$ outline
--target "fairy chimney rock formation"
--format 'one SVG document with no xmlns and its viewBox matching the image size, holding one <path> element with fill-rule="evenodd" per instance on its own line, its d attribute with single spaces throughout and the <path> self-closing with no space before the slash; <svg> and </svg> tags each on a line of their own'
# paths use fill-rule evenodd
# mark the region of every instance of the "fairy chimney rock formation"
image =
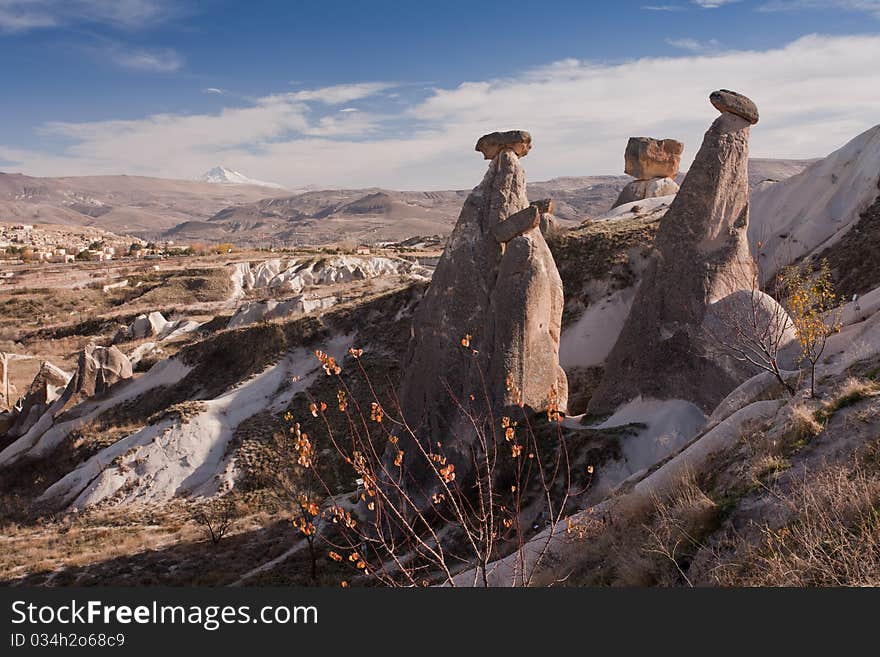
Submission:
<svg viewBox="0 0 880 657">
<path fill-rule="evenodd" d="M 543 410 L 554 402 L 561 411 L 566 408 L 568 391 L 567 378 L 558 359 L 564 301 L 562 281 L 541 229 L 542 217 L 548 217 L 553 206 L 550 200 L 536 202 L 497 225 L 494 231 L 496 238 L 505 243 L 496 285 L 492 295 L 492 314 L 494 341 L 489 380 L 495 387 L 494 398 L 501 413 L 521 402 L 532 409 Z"/>
<path fill-rule="evenodd" d="M 719 360 L 715 351 L 707 348 L 705 319 L 712 304 L 739 290 L 749 289 L 755 271 L 747 243 L 749 189 L 748 184 L 748 147 L 750 127 L 757 118 L 757 110 L 750 100 L 731 91 L 715 92 L 709 100 L 723 111 L 706 133 L 700 149 L 676 197 L 660 223 L 653 257 L 644 275 L 628 319 L 606 363 L 605 377 L 588 404 L 590 413 L 607 413 L 638 395 L 663 399 L 677 398 L 691 401 L 708 412 L 751 372 Z"/>
<path fill-rule="evenodd" d="M 535 383 L 526 390 L 522 401 L 536 409 L 546 408 L 552 382 L 559 394 L 558 339 L 561 321 L 561 281 L 541 231 L 542 209 L 552 209 L 549 203 L 529 205 L 524 172 L 519 160 L 531 150 L 531 136 L 524 130 L 490 133 L 480 138 L 475 149 L 491 160 L 482 182 L 468 196 L 427 291 L 414 314 L 410 345 L 404 364 L 399 397 L 403 414 L 419 439 L 434 442 L 442 439 L 448 457 L 457 460 L 456 471 L 465 474 L 471 433 L 457 403 L 485 408 L 487 402 L 496 409 L 505 404 L 505 382 L 508 376 L 519 382 L 534 376 Z M 488 401 L 482 380 L 488 378 Z M 546 383 L 547 389 L 540 393 L 536 387 Z M 539 344 L 542 353 L 532 351 Z"/>
<path fill-rule="evenodd" d="M 16 404 L 13 410 L 13 420 L 6 437 L 16 438 L 24 434 L 49 408 L 69 383 L 72 376 L 47 361 L 43 361 L 39 370 L 23 395 Z"/>
<path fill-rule="evenodd" d="M 82 350 L 79 355 L 77 369 L 57 403 L 52 406 L 52 411 L 56 415 L 85 399 L 93 396 L 102 394 L 118 381 L 131 378 L 133 373 L 132 367 L 128 358 L 115 346 L 104 347 L 91 343 Z"/>
<path fill-rule="evenodd" d="M 636 178 L 623 189 L 612 207 L 616 207 L 623 204 L 655 197 L 672 195 L 678 192 L 679 186 L 673 179 L 678 175 L 681 157 L 684 147 L 683 143 L 672 139 L 657 139 L 646 137 L 630 137 L 625 152 L 625 173 Z"/>
</svg>

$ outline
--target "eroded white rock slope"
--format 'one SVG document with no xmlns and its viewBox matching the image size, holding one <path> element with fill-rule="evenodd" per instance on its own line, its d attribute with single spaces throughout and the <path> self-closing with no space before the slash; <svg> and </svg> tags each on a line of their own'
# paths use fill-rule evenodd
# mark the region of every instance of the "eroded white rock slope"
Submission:
<svg viewBox="0 0 880 657">
<path fill-rule="evenodd" d="M 366 257 L 343 255 L 322 259 L 293 259 L 286 261 L 276 258 L 267 260 L 254 265 L 247 263 L 237 263 L 232 273 L 233 279 L 244 290 L 263 288 L 277 288 L 297 293 L 307 287 L 349 282 L 391 275 L 401 275 L 425 278 L 430 276 L 429 271 L 417 263 L 402 259 L 376 256 Z"/>
<path fill-rule="evenodd" d="M 249 290 L 269 290 L 300 295 L 281 301 L 272 299 L 242 303 L 230 319 L 227 327 L 234 328 L 265 320 L 299 315 L 329 308 L 337 302 L 337 296 L 329 292 L 321 294 L 322 287 L 389 276 L 403 276 L 408 278 L 427 280 L 431 272 L 417 263 L 399 258 L 346 256 L 342 255 L 321 260 L 311 259 L 293 259 L 285 262 L 278 258 L 269 259 L 254 265 L 247 263 L 236 263 L 231 274 L 235 292 L 233 297 L 239 299 Z"/>
<path fill-rule="evenodd" d="M 880 193 L 880 124 L 861 134 L 827 157 L 811 165 L 803 171 L 781 182 L 762 186 L 751 193 L 749 240 L 753 252 L 758 258 L 765 281 L 781 267 L 835 243 L 859 220 L 860 214 L 870 206 Z"/>
<path fill-rule="evenodd" d="M 259 411 L 282 412 L 294 395 L 307 387 L 320 370 L 320 365 L 309 350 L 300 348 L 237 387 L 215 398 L 201 401 L 201 410 L 186 420 L 170 417 L 148 426 L 114 443 L 80 465 L 48 489 L 41 499 L 81 508 L 111 499 L 115 503 L 149 502 L 164 501 L 179 496 L 210 496 L 232 485 L 235 475 L 232 450 L 228 448 L 238 425 Z M 352 343 L 352 336 L 338 336 L 325 347 L 326 352 L 341 359 Z"/>
</svg>

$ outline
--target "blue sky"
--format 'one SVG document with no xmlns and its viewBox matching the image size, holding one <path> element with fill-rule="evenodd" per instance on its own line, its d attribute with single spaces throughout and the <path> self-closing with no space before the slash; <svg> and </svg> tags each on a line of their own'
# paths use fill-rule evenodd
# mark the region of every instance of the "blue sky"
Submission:
<svg viewBox="0 0 880 657">
<path fill-rule="evenodd" d="M 620 172 L 626 137 L 634 133 L 683 139 L 688 160 L 715 113 L 704 98 L 714 88 L 731 87 L 753 96 L 763 113 L 753 133 L 754 156 L 805 157 L 823 155 L 880 120 L 880 0 L 645 0 L 641 2 L 459 2 L 268 2 L 132 0 L 0 0 L 0 56 L 4 93 L 0 108 L 0 169 L 45 176 L 114 173 L 193 177 L 218 163 L 293 187 L 308 185 L 428 188 L 465 187 L 477 183 L 483 166 L 472 150 L 477 136 L 492 129 L 523 128 L 531 130 L 536 146 L 525 163 L 531 179 Z"/>
</svg>

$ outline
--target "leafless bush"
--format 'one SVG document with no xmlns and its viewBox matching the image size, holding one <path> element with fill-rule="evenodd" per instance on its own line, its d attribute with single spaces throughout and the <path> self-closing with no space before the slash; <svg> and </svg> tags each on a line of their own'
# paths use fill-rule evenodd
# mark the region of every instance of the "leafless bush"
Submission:
<svg viewBox="0 0 880 657">
<path fill-rule="evenodd" d="M 231 529 L 239 514 L 239 503 L 231 493 L 220 497 L 193 502 L 190 512 L 190 519 L 202 527 L 214 545 L 218 545 Z"/>
<path fill-rule="evenodd" d="M 353 395 L 333 357 L 317 352 L 327 375 L 336 377 L 339 387 L 333 410 L 322 400 L 313 400 L 309 412 L 322 420 L 330 445 L 361 483 L 355 503 L 346 500 L 323 485 L 328 503 L 321 516 L 329 531 L 317 531 L 329 547 L 328 558 L 349 563 L 358 573 L 390 586 L 457 585 L 457 575 L 469 572 L 467 585 L 490 585 L 490 563 L 511 553 L 517 563 L 509 585 L 528 586 L 557 530 L 574 490 L 559 412 L 552 398 L 545 420 L 520 405 L 518 417 L 493 418 L 488 396 L 484 404 L 455 402 L 469 429 L 470 472 L 461 476 L 441 443 L 430 444 L 408 425 L 395 398 L 391 411 L 384 407 L 359 359 L 362 352 L 353 348 L 350 353 L 373 396 L 368 410 Z M 298 452 L 308 460 L 315 450 L 311 439 L 295 423 L 291 429 L 298 438 Z M 346 432 L 335 432 L 327 414 L 339 412 L 346 418 Z M 542 540 L 526 549 L 528 540 L 538 532 L 545 531 Z"/>
<path fill-rule="evenodd" d="M 740 266 L 727 273 L 727 287 L 736 291 L 713 307 L 715 318 L 707 324 L 709 338 L 726 353 L 736 360 L 757 369 L 771 373 L 790 395 L 794 395 L 794 388 L 785 378 L 779 363 L 780 350 L 793 336 L 793 324 L 786 309 L 774 299 L 780 290 L 775 289 L 778 278 L 771 279 L 769 294 L 761 288 L 761 272 L 740 262 Z"/>
</svg>

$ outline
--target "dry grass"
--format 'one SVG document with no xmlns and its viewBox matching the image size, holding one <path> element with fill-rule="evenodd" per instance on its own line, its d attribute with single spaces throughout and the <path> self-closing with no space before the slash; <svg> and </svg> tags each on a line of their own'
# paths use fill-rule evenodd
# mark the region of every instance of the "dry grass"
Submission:
<svg viewBox="0 0 880 657">
<path fill-rule="evenodd" d="M 76 568 L 147 550 L 154 550 L 182 540 L 189 540 L 200 536 L 198 528 L 185 525 L 173 506 L 159 513 L 147 513 L 135 518 L 122 511 L 93 511 L 77 515 L 69 515 L 56 520 L 47 517 L 37 524 L 6 523 L 0 529 L 0 542 L 4 547 L 0 552 L 0 572 L 4 573 L 3 580 L 8 581 L 36 573 L 48 573 L 61 569 Z"/>
<path fill-rule="evenodd" d="M 787 493 L 778 495 L 781 504 L 791 518 L 779 527 L 764 525 L 761 530 L 763 540 L 757 545 L 742 539 L 736 549 L 736 557 L 724 567 L 714 569 L 716 584 L 738 586 L 880 586 L 880 477 L 858 465 L 854 466 L 829 466 L 814 476 L 805 473 Z"/>
<path fill-rule="evenodd" d="M 644 549 L 650 558 L 645 562 L 651 566 L 650 572 L 657 584 L 671 586 L 683 582 L 691 586 L 684 567 L 701 547 L 703 538 L 714 528 L 720 508 L 697 484 L 692 476 L 688 476 L 681 483 L 666 499 L 654 498 L 654 518 L 645 528 L 650 539 Z"/>
<path fill-rule="evenodd" d="M 13 330 L 17 332 L 59 322 L 75 321 L 93 312 L 102 312 L 111 308 L 105 296 L 101 291 L 87 288 L 81 289 L 46 288 L 31 288 L 14 290 L 0 294 L 0 328 Z"/>
<path fill-rule="evenodd" d="M 206 537 L 202 527 L 190 518 L 191 505 L 175 500 L 160 507 L 132 506 L 122 508 L 104 507 L 56 518 L 45 517 L 37 524 L 5 523 L 0 530 L 0 584 L 51 585 L 61 586 L 78 585 L 228 585 L 256 566 L 281 554 L 296 542 L 297 537 L 290 523 L 282 517 L 246 509 L 220 543 L 215 545 Z M 275 580 L 275 584 L 305 583 L 294 578 L 289 581 Z"/>
<path fill-rule="evenodd" d="M 720 512 L 720 506 L 706 494 L 692 476 L 686 476 L 668 494 L 647 498 L 637 495 L 623 495 L 605 517 L 594 519 L 589 526 L 574 525 L 569 530 L 579 542 L 583 542 L 583 555 L 577 569 L 567 581 L 568 585 L 663 586 L 691 585 L 686 572 L 690 561 L 701 548 L 705 537 L 716 528 Z"/>
<path fill-rule="evenodd" d="M 817 420 L 824 423 L 831 419 L 839 410 L 853 405 L 877 393 L 880 389 L 880 385 L 873 381 L 850 377 L 836 390 L 831 398 L 824 402 L 823 406 L 814 414 Z"/>
<path fill-rule="evenodd" d="M 760 455 L 752 461 L 750 470 L 752 479 L 758 482 L 762 482 L 768 479 L 776 478 L 783 472 L 787 470 L 791 467 L 791 463 L 786 459 L 778 455 L 768 453 Z"/>
<path fill-rule="evenodd" d="M 792 406 L 783 432 L 777 445 L 779 454 L 787 455 L 799 450 L 822 432 L 823 426 L 816 418 L 815 412 L 805 403 L 799 403 Z"/>
<path fill-rule="evenodd" d="M 17 335 L 16 340 L 26 338 L 28 342 L 41 339 L 90 334 L 99 331 L 113 319 L 125 321 L 142 312 L 157 310 L 169 313 L 171 309 L 197 303 L 214 302 L 227 299 L 233 290 L 228 270 L 223 267 L 147 272 L 129 276 L 130 285 L 106 293 L 92 285 L 75 288 L 56 287 L 22 288 L 0 293 L 0 337 Z"/>
</svg>

